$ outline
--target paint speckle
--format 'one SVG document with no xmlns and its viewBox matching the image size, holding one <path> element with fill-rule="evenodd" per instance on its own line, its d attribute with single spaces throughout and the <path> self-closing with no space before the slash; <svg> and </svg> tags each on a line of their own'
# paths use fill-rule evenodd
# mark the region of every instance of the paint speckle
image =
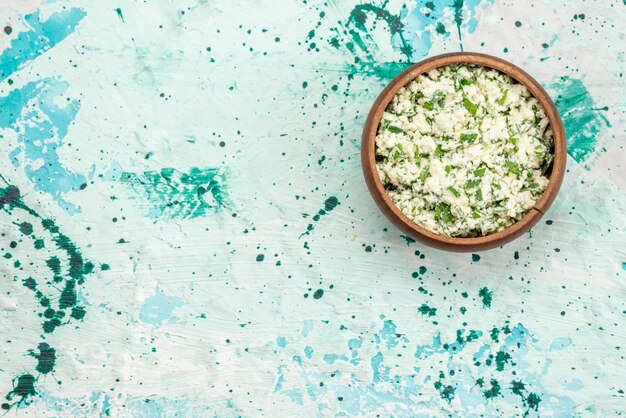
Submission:
<svg viewBox="0 0 626 418">
<path fill-rule="evenodd" d="M 490 308 L 492 304 L 492 302 L 493 292 L 488 289 L 487 287 L 484 287 L 479 290 L 479 297 L 482 299 L 482 303 L 485 308 Z"/>
<path fill-rule="evenodd" d="M 431 317 L 436 315 L 436 312 L 437 310 L 438 309 L 429 307 L 427 304 L 422 304 L 418 309 L 418 310 L 422 315 L 431 316 Z"/>
</svg>

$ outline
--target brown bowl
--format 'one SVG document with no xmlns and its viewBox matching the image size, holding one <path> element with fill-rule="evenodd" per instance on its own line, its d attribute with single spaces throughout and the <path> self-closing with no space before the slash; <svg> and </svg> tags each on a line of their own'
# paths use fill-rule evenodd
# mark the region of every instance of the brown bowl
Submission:
<svg viewBox="0 0 626 418">
<path fill-rule="evenodd" d="M 540 84 L 527 73 L 518 67 L 500 58 L 480 53 L 450 53 L 436 56 L 422 61 L 412 66 L 400 74 L 382 91 L 369 112 L 362 135 L 361 161 L 366 183 L 375 202 L 389 220 L 407 235 L 422 243 L 439 249 L 458 252 L 475 252 L 494 248 L 509 242 L 525 233 L 538 222 L 553 202 L 560 188 L 564 175 L 567 156 L 565 133 L 561 119 L 552 101 Z M 539 101 L 546 113 L 553 132 L 554 139 L 552 152 L 554 156 L 549 183 L 543 195 L 521 220 L 501 231 L 484 236 L 467 238 L 451 237 L 438 234 L 418 225 L 400 211 L 386 192 L 377 172 L 375 158 L 375 142 L 382 115 L 396 93 L 403 87 L 420 75 L 436 68 L 456 64 L 474 64 L 498 70 L 508 75 L 527 87 L 533 96 Z"/>
</svg>

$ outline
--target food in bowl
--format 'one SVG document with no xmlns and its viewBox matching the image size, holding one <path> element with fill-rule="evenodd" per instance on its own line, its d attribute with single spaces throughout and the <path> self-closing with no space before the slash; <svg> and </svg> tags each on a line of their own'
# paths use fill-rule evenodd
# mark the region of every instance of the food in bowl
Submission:
<svg viewBox="0 0 626 418">
<path fill-rule="evenodd" d="M 406 216 L 422 227 L 439 234 L 452 237 L 475 237 L 484 236 L 504 229 L 520 220 L 539 200 L 548 184 L 552 158 L 553 133 L 544 109 L 526 87 L 504 73 L 483 66 L 462 64 L 439 67 L 419 76 L 397 92 L 383 114 L 375 141 L 376 151 L 376 165 L 379 177 L 392 201 Z"/>
</svg>

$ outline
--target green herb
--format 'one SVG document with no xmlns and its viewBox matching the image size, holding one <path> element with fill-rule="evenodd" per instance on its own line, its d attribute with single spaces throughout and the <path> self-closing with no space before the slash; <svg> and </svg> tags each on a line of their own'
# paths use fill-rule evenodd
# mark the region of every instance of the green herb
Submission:
<svg viewBox="0 0 626 418">
<path fill-rule="evenodd" d="M 432 99 L 431 102 L 436 103 L 439 107 L 443 108 L 445 104 L 445 99 L 446 95 L 443 91 L 437 90 L 434 94 Z"/>
<path fill-rule="evenodd" d="M 477 219 L 481 217 L 481 215 L 476 211 L 478 210 L 474 209 L 472 211 L 472 217 L 475 219 Z"/>
<path fill-rule="evenodd" d="M 474 171 L 473 173 L 475 177 L 481 177 L 485 174 L 486 168 L 482 168 Z"/>
<path fill-rule="evenodd" d="M 389 131 L 393 133 L 406 133 L 404 130 L 398 127 L 391 125 L 391 121 L 387 120 L 383 120 L 381 123 L 381 130 L 386 131 L 384 130 Z"/>
<path fill-rule="evenodd" d="M 435 154 L 438 158 L 442 158 L 445 154 L 447 151 L 443 149 L 441 145 L 440 144 L 436 146 Z"/>
<path fill-rule="evenodd" d="M 476 196 L 476 200 L 481 201 L 483 200 L 482 189 L 478 188 L 475 195 Z"/>
<path fill-rule="evenodd" d="M 450 206 L 444 203 L 440 203 L 436 206 L 435 211 L 435 218 L 441 223 L 450 223 L 454 221 L 454 217 L 451 212 L 450 207 Z"/>
<path fill-rule="evenodd" d="M 480 178 L 478 179 L 472 180 L 468 180 L 464 186 L 464 189 L 468 189 L 476 187 L 480 184 L 482 180 Z"/>
<path fill-rule="evenodd" d="M 423 107 L 427 109 L 427 110 L 431 110 L 431 112 L 434 108 L 433 104 L 430 102 L 425 102 L 424 104 L 423 102 Z"/>
<path fill-rule="evenodd" d="M 521 173 L 520 167 L 517 163 L 510 161 L 506 161 L 505 164 L 509 171 L 509 172 L 514 174 L 518 177 Z"/>
<path fill-rule="evenodd" d="M 398 127 L 394 126 L 388 126 L 386 130 L 393 133 L 406 133 L 404 130 Z"/>
<path fill-rule="evenodd" d="M 465 86 L 470 85 L 474 83 L 474 81 L 469 79 L 461 79 L 460 84 L 461 86 Z"/>
<path fill-rule="evenodd" d="M 453 139 L 449 136 L 445 135 L 441 137 L 441 140 L 445 142 L 449 142 L 450 139 Z"/>
<path fill-rule="evenodd" d="M 540 145 L 539 145 L 535 147 L 534 152 L 536 156 L 541 157 L 544 155 L 543 147 Z"/>
<path fill-rule="evenodd" d="M 424 97 L 424 94 L 421 92 L 416 92 L 411 95 L 411 101 L 416 104 L 417 104 L 418 100 Z"/>
<path fill-rule="evenodd" d="M 449 173 L 451 172 L 451 168 L 453 168 L 449 165 L 446 165 L 444 169 L 445 169 L 446 173 L 450 174 Z"/>
<path fill-rule="evenodd" d="M 464 133 L 460 135 L 460 141 L 462 142 L 466 142 L 473 143 L 477 138 L 477 134 L 466 134 Z"/>
<path fill-rule="evenodd" d="M 508 94 L 508 90 L 505 90 L 503 93 L 502 97 L 498 100 L 498 102 L 500 105 L 504 105 L 505 102 Z"/>
<path fill-rule="evenodd" d="M 452 186 L 448 188 L 452 194 L 456 197 L 460 197 L 460 192 L 453 187 Z"/>
<path fill-rule="evenodd" d="M 430 171 L 429 173 L 428 169 L 424 169 L 426 170 L 423 170 L 419 177 L 419 178 L 423 183 L 430 175 Z"/>
<path fill-rule="evenodd" d="M 463 99 L 463 104 L 466 109 L 470 112 L 472 116 L 475 116 L 478 109 L 478 106 L 465 97 Z"/>
<path fill-rule="evenodd" d="M 406 159 L 407 159 L 407 155 L 404 150 L 402 146 L 399 144 L 391 151 L 391 157 L 395 160 L 402 161 Z"/>
<path fill-rule="evenodd" d="M 515 145 L 517 144 L 517 140 L 519 140 L 514 136 L 510 136 L 508 140 Z"/>
<path fill-rule="evenodd" d="M 539 184 L 537 183 L 531 183 L 529 186 L 530 189 L 535 189 L 539 188 Z"/>
</svg>

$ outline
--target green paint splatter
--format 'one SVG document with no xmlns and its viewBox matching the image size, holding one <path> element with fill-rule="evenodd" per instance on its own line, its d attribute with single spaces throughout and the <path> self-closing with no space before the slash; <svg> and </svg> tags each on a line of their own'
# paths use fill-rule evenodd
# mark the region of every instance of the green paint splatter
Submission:
<svg viewBox="0 0 626 418">
<path fill-rule="evenodd" d="M 400 237 L 404 239 L 408 247 L 410 244 L 412 244 L 416 242 L 414 239 L 406 235 L 401 234 Z"/>
<path fill-rule="evenodd" d="M 596 150 L 600 133 L 607 127 L 612 127 L 603 112 L 609 109 L 607 107 L 601 108 L 597 107 L 588 91 L 581 80 L 563 76 L 555 81 L 547 87 L 554 92 L 556 96 L 555 104 L 559 111 L 566 131 L 568 154 L 579 163 L 586 161 Z"/>
<path fill-rule="evenodd" d="M 115 9 L 117 15 L 120 20 L 124 23 L 125 23 L 123 14 L 121 8 L 119 8 L 119 7 Z"/>
<path fill-rule="evenodd" d="M 483 392 L 483 396 L 488 400 L 492 399 L 501 394 L 501 388 L 499 383 L 496 379 L 492 379 L 490 380 L 491 388 L 484 391 Z"/>
<path fill-rule="evenodd" d="M 346 65 L 344 71 L 347 72 L 350 78 L 357 76 L 365 78 L 375 77 L 383 81 L 389 81 L 396 77 L 400 73 L 410 67 L 413 63 L 385 62 L 361 61 L 360 59 L 357 63 Z"/>
<path fill-rule="evenodd" d="M 56 350 L 47 344 L 42 342 L 38 346 L 39 353 L 35 353 L 34 350 L 30 350 L 30 355 L 38 360 L 38 364 L 36 367 L 37 371 L 42 374 L 46 374 L 54 371 L 54 367 L 56 359 Z"/>
<path fill-rule="evenodd" d="M 504 370 L 504 366 L 508 363 L 511 358 L 510 354 L 506 352 L 501 351 L 497 351 L 495 359 L 496 363 L 496 368 L 499 372 Z"/>
<path fill-rule="evenodd" d="M 224 184 L 226 175 L 219 168 L 191 168 L 187 174 L 171 168 L 164 168 L 159 171 L 149 171 L 138 174 L 130 172 L 123 172 L 119 181 L 129 185 L 136 192 L 145 198 L 149 206 L 147 215 L 153 219 L 189 219 L 206 216 L 210 212 L 214 212 L 226 206 L 227 198 Z"/>
<path fill-rule="evenodd" d="M 449 385 L 445 385 L 439 381 L 435 382 L 434 381 L 434 385 L 435 389 L 437 389 L 439 393 L 441 398 L 445 400 L 449 403 L 454 399 L 455 392 L 455 388 L 453 386 Z"/>
<path fill-rule="evenodd" d="M 475 262 L 479 262 L 481 258 L 479 254 L 472 254 L 472 261 Z"/>
<path fill-rule="evenodd" d="M 492 301 L 493 292 L 489 291 L 488 287 L 484 287 L 479 290 L 479 296 L 482 300 L 483 306 L 488 308 L 491 307 Z"/>
<path fill-rule="evenodd" d="M 435 308 L 431 308 L 426 304 L 422 304 L 418 309 L 419 312 L 423 315 L 431 316 L 435 316 L 436 314 L 437 309 Z"/>
<path fill-rule="evenodd" d="M 13 386 L 13 390 L 9 392 L 6 398 L 8 401 L 12 401 L 17 395 L 21 398 L 13 404 L 19 407 L 23 404 L 28 404 L 28 398 L 34 396 L 37 394 L 34 387 L 34 384 L 36 380 L 34 376 L 30 374 L 24 374 L 12 380 Z M 1 408 L 6 410 L 10 409 L 12 405 L 4 403 Z"/>
<path fill-rule="evenodd" d="M 522 401 L 523 405 L 526 409 L 523 415 L 525 417 L 530 415 L 531 411 L 537 412 L 538 410 L 541 399 L 539 395 L 535 393 L 530 392 L 526 397 L 525 393 L 526 391 L 525 384 L 521 381 L 512 381 L 511 384 L 510 389 L 512 393 L 520 397 Z"/>
<path fill-rule="evenodd" d="M 44 238 L 34 235 L 33 221 L 40 222 L 42 230 L 49 235 L 51 240 L 60 253 L 47 259 L 45 265 L 50 270 L 54 283 L 46 282 L 42 286 L 32 277 L 23 278 L 22 284 L 34 294 L 41 307 L 42 328 L 45 334 L 53 333 L 56 328 L 70 322 L 70 318 L 81 319 L 85 316 L 85 308 L 77 304 L 76 286 L 84 284 L 85 276 L 93 272 L 94 264 L 85 260 L 73 242 L 60 229 L 53 220 L 41 216 L 22 201 L 19 188 L 8 184 L 4 188 L 0 188 L 0 210 L 11 216 L 32 218 L 31 222 L 22 221 L 14 223 L 22 233 L 32 240 L 36 249 L 44 249 Z M 37 380 L 32 374 L 26 373 L 13 379 L 13 390 L 8 393 L 6 398 L 10 403 L 4 403 L 0 406 L 6 410 L 29 403 L 28 399 L 36 394 L 34 385 Z M 53 371 L 56 358 L 56 350 L 47 343 L 43 342 L 38 345 L 37 351 L 29 349 L 29 355 L 39 360 L 35 370 L 41 374 L 47 374 Z M 7 182 L 0 175 L 0 180 Z M 52 301 L 56 301 L 56 309 Z"/>
<path fill-rule="evenodd" d="M 365 24 L 369 13 L 377 20 L 383 21 L 387 24 L 391 37 L 398 36 L 400 44 L 400 51 L 406 56 L 408 61 L 411 60 L 413 49 L 410 42 L 406 39 L 402 29 L 405 25 L 401 20 L 400 16 L 391 13 L 383 7 L 381 7 L 371 4 L 359 4 L 351 12 L 349 20 L 356 28 L 364 33 L 368 33 Z M 369 52 L 367 46 L 361 37 L 359 33 L 352 29 L 348 30 L 355 44 L 365 52 Z"/>
<path fill-rule="evenodd" d="M 314 299 L 320 299 L 322 298 L 324 294 L 324 290 L 322 289 L 317 289 L 314 293 L 313 295 Z"/>
<path fill-rule="evenodd" d="M 321 217 L 326 215 L 332 211 L 340 204 L 338 198 L 333 195 L 325 200 L 324 204 L 324 208 L 320 209 L 312 218 L 313 222 L 318 222 L 321 218 Z M 314 224 L 309 224 L 306 231 L 301 234 L 299 238 L 302 238 L 302 236 L 309 235 L 314 229 Z M 309 215 L 304 215 L 307 216 Z"/>
<path fill-rule="evenodd" d="M 20 232 L 24 234 L 25 235 L 29 235 L 33 233 L 33 225 L 27 222 L 22 222 L 19 227 Z"/>
<path fill-rule="evenodd" d="M 500 330 L 496 327 L 495 327 L 491 330 L 490 334 L 490 338 L 495 342 L 499 342 L 499 338 Z"/>
</svg>

